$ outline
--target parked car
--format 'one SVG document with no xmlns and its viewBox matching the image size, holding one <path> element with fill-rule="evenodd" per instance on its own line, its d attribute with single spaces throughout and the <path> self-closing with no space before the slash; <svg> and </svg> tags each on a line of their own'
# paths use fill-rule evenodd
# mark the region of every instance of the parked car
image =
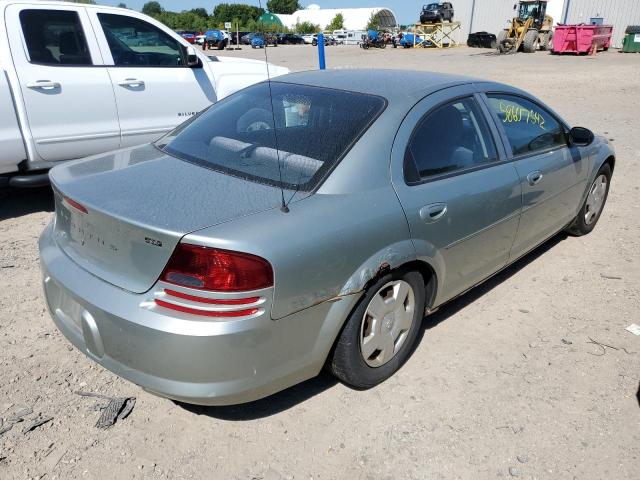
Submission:
<svg viewBox="0 0 640 480">
<path fill-rule="evenodd" d="M 270 45 L 276 47 L 278 47 L 277 38 L 274 34 L 269 34 L 255 33 L 251 38 L 251 44 L 252 48 L 264 48 Z"/>
<path fill-rule="evenodd" d="M 338 42 L 334 36 L 329 34 L 324 34 L 324 42 L 326 46 L 333 46 L 338 45 Z M 313 36 L 312 43 L 313 47 L 318 45 L 318 36 L 319 35 L 315 34 Z"/>
<path fill-rule="evenodd" d="M 304 39 L 299 35 L 287 33 L 281 33 L 277 35 L 277 40 L 279 44 L 305 44 Z"/>
<path fill-rule="evenodd" d="M 230 33 L 231 44 L 236 45 L 238 44 L 238 37 L 242 39 L 243 36 L 251 32 L 241 31 L 237 32 L 235 31 Z M 241 45 L 243 43 L 241 39 L 240 42 Z"/>
<path fill-rule="evenodd" d="M 252 40 L 255 35 L 257 35 L 258 34 L 254 32 L 250 32 L 240 37 L 240 43 L 244 45 L 251 45 Z"/>
<path fill-rule="evenodd" d="M 302 37 L 304 41 L 305 44 L 312 44 L 313 40 L 314 34 L 303 34 Z"/>
<path fill-rule="evenodd" d="M 453 4 L 449 2 L 443 2 L 441 3 L 432 3 L 424 6 L 420 15 L 420 21 L 422 24 L 439 23 L 446 21 L 453 22 L 454 14 Z"/>
<path fill-rule="evenodd" d="M 184 32 L 180 34 L 187 42 L 191 44 L 195 44 L 196 42 L 196 34 L 193 32 Z"/>
<path fill-rule="evenodd" d="M 263 62 L 224 57 L 211 60 L 170 29 L 149 17 L 131 10 L 94 5 L 4 1 L 0 11 L 0 112 L 0 188 L 42 185 L 48 183 L 47 169 L 60 162 L 155 140 L 191 116 L 234 91 L 265 79 L 267 75 Z M 285 68 L 271 66 L 268 73 L 276 75 L 288 72 Z"/>
<path fill-rule="evenodd" d="M 223 32 L 219 30 L 210 30 L 205 33 L 205 39 L 202 45 L 203 50 L 212 49 L 222 50 L 228 46 L 229 39 L 225 37 Z"/>
<path fill-rule="evenodd" d="M 233 94 L 152 145 L 131 148 L 56 167 L 51 172 L 56 207 L 55 220 L 43 231 L 39 245 L 45 296 L 54 322 L 71 343 L 105 368 L 160 395 L 191 403 L 226 404 L 255 400 L 317 375 L 326 366 L 347 385 L 367 389 L 387 379 L 406 362 L 420 333 L 423 316 L 496 273 L 561 230 L 587 235 L 596 225 L 606 200 L 615 160 L 611 145 L 585 128 L 570 127 L 559 115 L 527 92 L 502 84 L 446 74 L 367 69 L 302 72 L 254 85 Z"/>
<path fill-rule="evenodd" d="M 403 33 L 400 37 L 399 41 L 397 43 L 404 48 L 410 48 L 417 44 L 419 44 L 422 42 L 422 38 L 420 36 L 413 33 Z"/>
</svg>

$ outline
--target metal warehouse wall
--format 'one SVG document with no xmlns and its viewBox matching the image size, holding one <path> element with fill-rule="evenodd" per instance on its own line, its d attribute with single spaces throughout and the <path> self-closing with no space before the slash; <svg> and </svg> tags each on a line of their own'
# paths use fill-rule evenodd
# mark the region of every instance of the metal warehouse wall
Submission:
<svg viewBox="0 0 640 480">
<path fill-rule="evenodd" d="M 455 19 L 462 23 L 461 29 L 462 31 L 461 38 L 462 42 L 465 42 L 469 33 L 473 32 L 486 31 L 497 35 L 500 30 L 505 29 L 515 14 L 513 7 L 519 0 L 453 0 L 455 15 Z M 547 13 L 554 17 L 555 22 L 560 21 L 564 5 L 564 0 L 549 0 Z M 639 4 L 640 0 L 636 0 Z"/>
<path fill-rule="evenodd" d="M 640 25 L 640 0 L 565 0 L 565 23 L 588 23 L 590 18 L 595 17 L 603 17 L 605 24 L 613 24 L 613 46 L 617 48 L 621 48 L 625 30 L 628 25 Z"/>
<path fill-rule="evenodd" d="M 502 29 L 506 27 L 508 19 L 513 16 L 513 5 L 519 0 L 452 0 L 454 8 L 455 20 L 461 22 L 461 27 L 460 42 L 465 43 L 470 32 L 485 31 L 496 34 Z M 416 12 L 416 21 L 418 21 L 419 13 L 419 8 Z M 420 3 L 425 4 L 431 3 L 431 0 Z"/>
<path fill-rule="evenodd" d="M 515 0 L 475 0 L 472 23 L 468 26 L 472 32 L 486 31 L 497 35 L 499 31 L 507 27 L 508 22 L 514 15 L 513 5 L 518 2 Z M 456 6 L 458 2 L 453 4 Z"/>
</svg>

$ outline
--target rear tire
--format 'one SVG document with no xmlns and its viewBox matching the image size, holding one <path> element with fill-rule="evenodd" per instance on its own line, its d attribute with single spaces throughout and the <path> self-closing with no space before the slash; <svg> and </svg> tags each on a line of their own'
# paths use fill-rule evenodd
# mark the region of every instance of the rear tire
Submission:
<svg viewBox="0 0 640 480">
<path fill-rule="evenodd" d="M 600 217 L 606 203 L 610 186 L 612 174 L 610 164 L 604 164 L 598 172 L 595 179 L 591 185 L 586 198 L 578 214 L 566 231 L 572 235 L 577 236 L 581 236 L 590 233 L 595 227 Z"/>
<path fill-rule="evenodd" d="M 522 46 L 523 52 L 528 53 L 533 53 L 537 50 L 539 43 L 539 34 L 537 30 L 530 30 L 526 32 Z"/>
<path fill-rule="evenodd" d="M 419 272 L 398 270 L 385 275 L 369 287 L 358 305 L 351 314 L 338 338 L 329 362 L 329 368 L 335 376 L 350 386 L 361 389 L 371 388 L 387 379 L 401 367 L 410 355 L 419 332 L 425 308 L 425 289 L 423 277 Z"/>
<path fill-rule="evenodd" d="M 542 34 L 541 35 L 540 50 L 547 51 L 548 51 L 552 50 L 553 44 L 552 39 L 554 34 L 550 31 Z"/>
</svg>

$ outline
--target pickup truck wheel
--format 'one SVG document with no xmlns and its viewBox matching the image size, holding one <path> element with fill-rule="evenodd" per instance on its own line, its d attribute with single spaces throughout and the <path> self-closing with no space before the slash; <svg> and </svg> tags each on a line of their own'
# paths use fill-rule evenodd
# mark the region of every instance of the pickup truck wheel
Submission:
<svg viewBox="0 0 640 480">
<path fill-rule="evenodd" d="M 393 375 L 404 363 L 411 353 L 420 329 L 425 307 L 425 287 L 422 275 L 414 271 L 396 271 L 385 275 L 368 288 L 363 298 L 348 319 L 337 341 L 331 357 L 329 367 L 334 375 L 345 383 L 355 388 L 364 389 L 373 387 Z"/>
<path fill-rule="evenodd" d="M 595 179 L 592 183 L 586 198 L 578 214 L 570 226 L 566 229 L 569 234 L 576 236 L 581 236 L 590 233 L 595 227 L 600 217 L 607 199 L 610 185 L 612 172 L 609 164 L 604 164 L 597 174 Z"/>
</svg>

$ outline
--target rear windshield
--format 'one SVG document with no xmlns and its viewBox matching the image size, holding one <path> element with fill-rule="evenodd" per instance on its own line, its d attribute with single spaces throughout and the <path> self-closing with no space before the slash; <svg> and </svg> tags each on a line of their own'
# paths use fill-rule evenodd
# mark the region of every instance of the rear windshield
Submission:
<svg viewBox="0 0 640 480">
<path fill-rule="evenodd" d="M 158 142 L 157 146 L 171 155 L 190 162 L 248 180 L 294 190 L 309 191 L 315 189 L 327 174 L 341 159 L 384 109 L 386 101 L 381 97 L 345 91 L 277 82 L 257 84 L 241 91 L 215 104 L 192 121 L 184 124 Z"/>
</svg>

